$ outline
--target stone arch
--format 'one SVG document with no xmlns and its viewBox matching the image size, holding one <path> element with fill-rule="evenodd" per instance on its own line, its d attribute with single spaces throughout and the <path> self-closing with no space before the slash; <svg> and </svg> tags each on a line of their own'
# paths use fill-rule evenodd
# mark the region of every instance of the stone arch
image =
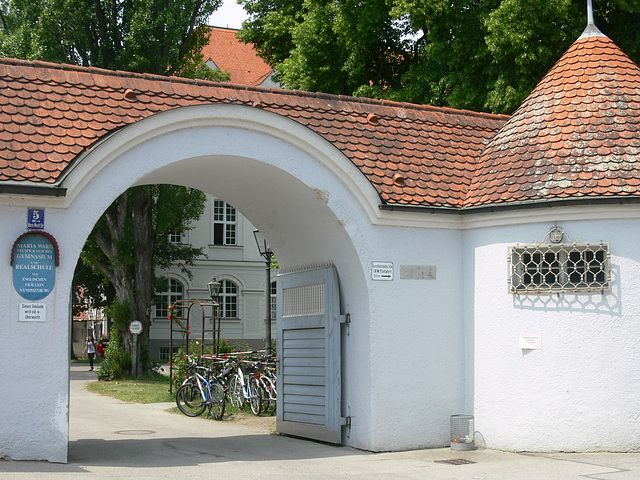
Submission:
<svg viewBox="0 0 640 480">
<path fill-rule="evenodd" d="M 230 105 L 207 105 L 180 108 L 155 115 L 115 132 L 101 141 L 75 161 L 59 184 L 67 190 L 67 197 L 54 200 L 56 208 L 49 217 L 50 223 L 65 227 L 52 233 L 62 240 L 62 258 L 76 260 L 87 236 L 102 213 L 121 192 L 134 185 L 169 183 L 195 187 L 231 203 L 269 238 L 283 268 L 330 262 L 338 269 L 344 308 L 361 320 L 351 331 L 350 341 L 358 340 L 358 348 L 347 351 L 345 381 L 356 377 L 368 358 L 368 345 L 369 291 L 361 257 L 379 201 L 376 191 L 360 171 L 336 148 L 320 136 L 292 120 L 254 108 Z M 56 303 L 67 302 L 73 274 L 69 261 L 59 269 L 59 288 L 56 294 Z M 358 396 L 366 400 L 368 386 L 359 379 Z M 368 441 L 353 435 L 348 442 L 357 445 Z M 64 308 L 59 308 L 55 316 L 64 321 Z M 364 427 L 361 435 L 369 436 Z M 364 409 L 369 408 L 363 399 Z"/>
</svg>

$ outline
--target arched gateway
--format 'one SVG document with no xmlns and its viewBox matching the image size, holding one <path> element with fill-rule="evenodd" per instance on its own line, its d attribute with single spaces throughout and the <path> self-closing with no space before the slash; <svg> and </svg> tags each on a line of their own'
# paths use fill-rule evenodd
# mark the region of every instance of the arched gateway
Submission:
<svg viewBox="0 0 640 480">
<path fill-rule="evenodd" d="M 449 445 L 449 415 L 475 412 L 476 426 L 489 447 L 519 450 L 638 450 L 637 399 L 640 395 L 638 297 L 640 169 L 637 165 L 640 69 L 594 28 L 585 31 L 510 121 L 505 117 L 446 109 L 298 92 L 260 89 L 7 59 L 0 61 L 0 219 L 0 250 L 6 254 L 0 286 L 3 319 L 0 323 L 0 426 L 0 457 L 66 461 L 68 433 L 68 361 L 71 281 L 78 255 L 95 221 L 114 199 L 132 184 L 171 183 L 199 188 L 233 204 L 268 237 L 285 272 L 280 289 L 307 293 L 320 284 L 334 301 L 320 324 L 314 309 L 279 307 L 279 328 L 295 338 L 297 325 L 315 331 L 304 339 L 310 349 L 320 330 L 334 330 L 337 350 L 320 362 L 326 377 L 326 423 L 292 415 L 282 421 L 284 431 L 336 441 L 368 450 L 392 450 Z M 28 299 L 14 279 L 17 239 L 23 242 L 28 220 L 43 226 L 59 266 L 43 265 L 56 276 L 42 297 Z"/>
</svg>

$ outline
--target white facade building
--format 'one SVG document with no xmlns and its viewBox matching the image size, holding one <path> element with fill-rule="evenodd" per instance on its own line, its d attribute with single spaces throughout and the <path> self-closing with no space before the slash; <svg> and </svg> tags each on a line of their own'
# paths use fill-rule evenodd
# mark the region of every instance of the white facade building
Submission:
<svg viewBox="0 0 640 480">
<path fill-rule="evenodd" d="M 195 260 L 195 266 L 188 268 L 193 277 L 188 277 L 178 267 L 156 273 L 168 280 L 168 289 L 161 293 L 161 302 L 151 309 L 152 325 L 150 332 L 150 358 L 166 361 L 170 358 L 170 326 L 168 306 L 179 300 L 208 300 L 207 284 L 214 276 L 222 285 L 219 299 L 221 319 L 220 337 L 234 345 L 260 349 L 264 347 L 266 310 L 266 262 L 258 251 L 253 231 L 255 227 L 238 211 L 225 201 L 208 194 L 204 213 L 186 234 L 174 236 L 173 241 L 191 244 L 197 248 L 203 247 L 205 255 Z M 211 346 L 214 326 L 211 309 L 207 308 L 205 312 L 205 326 L 206 344 Z M 192 311 L 192 322 L 194 329 L 191 341 L 200 340 L 202 316 L 200 311 Z M 176 330 L 173 336 L 173 350 L 184 346 L 183 336 Z M 272 284 L 270 290 L 274 290 L 277 270 L 271 270 Z M 272 311 L 275 311 L 275 292 L 270 299 Z M 271 331 L 275 333 L 275 314 L 273 314 Z"/>
</svg>

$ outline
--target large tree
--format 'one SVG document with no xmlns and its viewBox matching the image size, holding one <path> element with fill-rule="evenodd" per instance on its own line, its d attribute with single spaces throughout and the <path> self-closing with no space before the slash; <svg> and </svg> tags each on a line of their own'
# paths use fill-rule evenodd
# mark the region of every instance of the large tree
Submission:
<svg viewBox="0 0 640 480">
<path fill-rule="evenodd" d="M 0 0 L 0 55 L 167 75 L 175 74 L 211 78 L 211 71 L 202 62 L 201 49 L 208 40 L 209 29 L 205 23 L 211 13 L 221 4 L 220 0 Z M 144 327 L 137 362 L 139 375 L 149 366 L 143 354 L 148 350 L 148 337 L 155 271 L 177 261 L 187 267 L 201 251 L 168 241 L 169 233 L 183 233 L 202 212 L 204 204 L 204 193 L 183 187 L 162 185 L 135 187 L 125 192 L 109 207 L 94 229 L 81 256 L 84 268 L 78 267 L 76 282 L 81 283 L 94 294 L 115 292 L 117 307 L 113 311 L 126 312 L 125 321 L 140 320 Z M 131 353 L 131 338 L 127 333 L 125 323 L 120 321 L 118 338 Z M 90 273 L 100 272 L 104 285 L 96 285 L 95 276 Z"/>
<path fill-rule="evenodd" d="M 221 0 L 3 0 L 0 3 L 1 19 L 0 42 L 0 54 L 20 58 L 45 60 L 55 62 L 164 75 L 179 74 L 186 70 L 195 70 L 193 65 L 200 65 L 202 60 L 201 49 L 208 42 L 209 30 L 206 25 L 207 18 L 222 4 Z"/>
<path fill-rule="evenodd" d="M 146 370 L 150 321 L 150 308 L 153 302 L 154 286 L 162 285 L 161 279 L 156 278 L 156 271 L 179 265 L 189 277 L 188 267 L 193 265 L 193 260 L 204 252 L 186 244 L 170 242 L 170 235 L 184 233 L 193 227 L 193 222 L 199 219 L 204 210 L 205 194 L 197 190 L 173 185 L 155 185 L 130 188 L 109 207 L 95 226 L 82 252 L 80 262 L 93 267 L 104 276 L 105 283 L 114 291 L 118 304 L 128 312 L 128 320 L 140 320 L 143 325 L 137 362 L 139 369 L 136 375 Z M 115 324 L 126 351 L 131 352 L 131 338 L 127 333 L 128 322 L 117 318 Z M 78 282 L 87 277 L 76 277 Z"/>
<path fill-rule="evenodd" d="M 353 94 L 459 108 L 506 113 L 512 113 L 586 26 L 586 0 L 371 0 L 332 2 L 325 0 L 240 0 L 249 16 L 240 34 L 242 40 L 254 43 L 259 53 L 276 71 L 285 87 L 341 94 Z M 640 0 L 595 0 L 595 20 L 599 28 L 608 35 L 636 62 L 640 61 Z"/>
</svg>

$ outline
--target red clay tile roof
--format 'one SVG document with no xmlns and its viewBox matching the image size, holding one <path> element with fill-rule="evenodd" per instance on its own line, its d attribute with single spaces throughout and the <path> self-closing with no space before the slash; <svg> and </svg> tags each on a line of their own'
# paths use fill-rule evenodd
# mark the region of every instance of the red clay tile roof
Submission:
<svg viewBox="0 0 640 480">
<path fill-rule="evenodd" d="M 606 36 L 591 35 L 577 40 L 540 83 L 492 141 L 480 159 L 478 170 L 471 184 L 465 206 L 469 206 L 581 197 L 639 196 L 640 190 L 640 69 Z"/>
<path fill-rule="evenodd" d="M 274 70 L 259 57 L 251 44 L 244 44 L 234 36 L 238 30 L 216 27 L 211 27 L 210 43 L 203 48 L 204 61 L 212 60 L 220 70 L 228 72 L 231 77 L 231 82 L 244 85 L 259 86 Z"/>
<path fill-rule="evenodd" d="M 436 206 L 457 208 L 461 206 L 475 167 L 475 160 L 508 117 L 448 109 L 295 91 L 276 90 L 182 79 L 10 59 L 0 59 L 0 186 L 6 181 L 55 185 L 62 173 L 78 155 L 108 133 L 156 113 L 180 106 L 210 103 L 232 103 L 252 106 L 258 104 L 263 108 L 294 120 L 316 132 L 341 150 L 364 174 L 377 190 L 383 203 Z M 135 92 L 135 99 L 125 98 L 128 90 Z"/>
</svg>

